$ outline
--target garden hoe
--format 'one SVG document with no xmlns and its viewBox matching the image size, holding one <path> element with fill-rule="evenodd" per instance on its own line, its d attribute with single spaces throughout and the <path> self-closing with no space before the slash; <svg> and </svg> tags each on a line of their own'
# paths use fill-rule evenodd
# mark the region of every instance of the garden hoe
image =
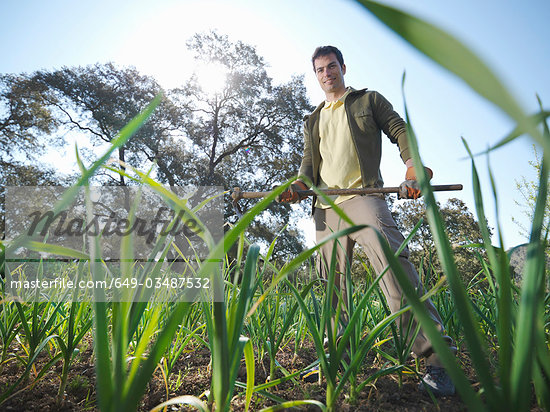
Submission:
<svg viewBox="0 0 550 412">
<path fill-rule="evenodd" d="M 399 187 L 384 187 L 380 188 L 367 188 L 345 189 L 333 189 L 321 190 L 321 192 L 327 195 L 361 195 L 368 194 L 391 193 L 399 193 Z M 237 215 L 241 218 L 242 212 L 238 204 L 239 199 L 256 199 L 265 197 L 271 194 L 271 191 L 261 192 L 243 192 L 239 187 L 235 187 L 231 195 L 233 202 L 233 206 Z M 460 184 L 451 184 L 447 185 L 432 185 L 432 191 L 455 191 L 462 190 L 463 186 Z M 314 190 L 302 190 L 295 192 L 302 197 L 307 197 L 315 194 Z"/>
</svg>

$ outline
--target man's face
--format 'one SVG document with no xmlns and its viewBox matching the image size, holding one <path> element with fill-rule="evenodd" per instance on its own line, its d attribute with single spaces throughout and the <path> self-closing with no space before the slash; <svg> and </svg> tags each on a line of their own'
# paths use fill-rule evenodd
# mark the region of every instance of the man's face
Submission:
<svg viewBox="0 0 550 412">
<path fill-rule="evenodd" d="M 346 68 L 345 64 L 341 66 L 335 54 L 332 53 L 328 55 L 318 57 L 314 62 L 315 72 L 320 85 L 325 94 L 330 94 L 342 92 L 345 90 L 344 75 L 346 72 Z"/>
</svg>

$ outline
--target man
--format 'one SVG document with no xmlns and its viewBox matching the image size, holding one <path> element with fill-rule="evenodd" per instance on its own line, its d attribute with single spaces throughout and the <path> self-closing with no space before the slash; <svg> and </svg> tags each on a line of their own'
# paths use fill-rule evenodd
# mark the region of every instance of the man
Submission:
<svg viewBox="0 0 550 412">
<path fill-rule="evenodd" d="M 420 192 L 408 146 L 405 122 L 393 109 L 391 104 L 379 93 L 365 89 L 357 90 L 345 86 L 344 77 L 346 70 L 342 53 L 332 45 L 316 48 L 312 58 L 313 68 L 326 99 L 304 120 L 304 151 L 299 174 L 306 177 L 316 186 L 323 189 L 382 187 L 383 183 L 379 168 L 381 159 L 381 132 L 387 135 L 392 142 L 398 145 L 401 157 L 406 166 L 405 181 L 401 187 L 400 197 L 419 198 Z M 332 200 L 357 224 L 366 224 L 370 227 L 340 238 L 337 247 L 337 269 L 335 282 L 345 303 L 345 283 L 346 262 L 350 262 L 355 242 L 361 245 L 377 273 L 383 271 L 388 264 L 380 244 L 372 227 L 376 228 L 386 239 L 395 252 L 404 239 L 398 230 L 382 194 L 357 196 L 333 196 Z M 425 384 L 437 395 L 454 394 L 455 388 L 440 362 L 424 332 L 421 329 L 412 347 L 413 355 L 426 358 L 427 372 L 420 387 L 425 390 Z M 317 241 L 347 226 L 323 199 L 313 197 L 313 211 Z M 380 284 L 392 313 L 400 309 L 404 298 L 400 285 L 392 272 L 388 271 L 382 278 Z M 304 181 L 298 180 L 279 196 L 279 201 L 293 203 L 302 200 L 296 191 L 308 189 Z M 398 258 L 413 285 L 421 288 L 418 274 L 408 258 L 407 248 Z M 321 273 L 326 276 L 333 250 L 333 242 L 328 242 L 320 249 Z M 442 321 L 431 301 L 426 301 L 426 307 L 439 329 L 443 331 Z M 401 323 L 406 325 L 411 315 L 408 313 L 401 318 Z M 455 349 L 450 338 L 445 336 L 451 348 Z M 433 172 L 426 168 L 430 179 Z"/>
</svg>

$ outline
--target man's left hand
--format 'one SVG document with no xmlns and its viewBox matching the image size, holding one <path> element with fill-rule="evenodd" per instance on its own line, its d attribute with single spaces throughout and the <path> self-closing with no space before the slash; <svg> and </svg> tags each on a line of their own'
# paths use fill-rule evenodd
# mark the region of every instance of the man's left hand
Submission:
<svg viewBox="0 0 550 412">
<path fill-rule="evenodd" d="M 405 181 L 399 186 L 398 199 L 417 199 L 422 196 L 418 183 L 416 179 L 416 172 L 414 167 L 408 167 L 406 172 Z M 426 167 L 425 170 L 430 181 L 433 176 L 432 170 Z"/>
<path fill-rule="evenodd" d="M 399 189 L 398 195 L 398 199 L 418 199 L 422 195 L 417 180 L 406 180 L 400 184 Z"/>
</svg>

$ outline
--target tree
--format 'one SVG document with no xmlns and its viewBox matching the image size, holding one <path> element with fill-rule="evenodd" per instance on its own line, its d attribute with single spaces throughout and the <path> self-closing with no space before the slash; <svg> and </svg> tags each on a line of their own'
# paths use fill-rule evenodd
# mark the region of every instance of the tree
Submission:
<svg viewBox="0 0 550 412">
<path fill-rule="evenodd" d="M 58 125 L 57 121 L 50 109 L 47 102 L 52 100 L 51 93 L 46 86 L 30 81 L 28 76 L 24 74 L 18 75 L 6 74 L 0 76 L 0 145 L 3 149 L 0 153 L 0 161 L 4 165 L 17 163 L 14 159 L 20 157 L 32 161 L 36 160 L 36 156 L 42 154 L 46 145 L 53 143 L 44 139 L 55 131 Z M 60 139 L 56 139 L 56 143 L 60 143 Z"/>
<path fill-rule="evenodd" d="M 29 93 L 19 93 L 24 110 L 11 110 L 27 116 L 7 116 L 4 128 L 19 140 L 23 151 L 30 131 L 53 139 L 57 136 L 86 136 L 94 146 L 111 142 L 120 130 L 159 93 L 163 93 L 162 102 L 153 115 L 134 137 L 118 150 L 119 167 L 123 169 L 126 163 L 145 171 L 156 163 L 155 178 L 168 185 L 218 185 L 228 189 L 238 185 L 245 190 L 268 190 L 290 178 L 298 169 L 303 145 L 301 128 L 303 115 L 313 109 L 308 102 L 302 77 L 294 77 L 287 83 L 275 85 L 266 70 L 266 64 L 253 47 L 240 42 L 232 42 L 225 36 L 211 32 L 195 35 L 187 44 L 197 61 L 216 65 L 224 70 L 225 81 L 218 92 L 208 91 L 195 75 L 173 90 L 164 91 L 153 77 L 141 74 L 133 67 L 120 68 L 111 63 L 36 72 L 31 75 L 21 75 L 21 88 Z M 269 243 L 287 222 L 290 211 L 289 206 L 275 204 L 249 229 L 251 239 Z M 302 238 L 297 235 L 282 237 L 275 254 L 294 253 L 302 249 Z M 95 183 L 123 185 L 130 184 L 124 176 L 104 170 L 95 179 Z M 237 220 L 230 208 L 230 202 L 226 202 L 225 217 L 231 222 Z M 11 101 L 3 95 L 3 105 Z"/>
<path fill-rule="evenodd" d="M 47 102 L 56 113 L 58 123 L 70 131 L 76 131 L 89 137 L 94 145 L 111 142 L 120 130 L 145 108 L 155 96 L 164 91 L 152 77 L 140 74 L 135 68 L 119 68 L 111 63 L 82 67 L 66 68 L 50 72 L 40 71 L 35 73 L 32 81 L 50 90 L 54 98 Z M 126 163 L 138 168 L 148 168 L 154 161 L 169 183 L 176 183 L 170 180 L 171 173 L 163 154 L 166 146 L 170 145 L 170 133 L 177 129 L 180 115 L 169 99 L 164 97 L 157 111 L 129 142 L 118 149 L 119 168 L 123 169 Z M 126 185 L 126 178 L 121 175 L 114 175 L 104 172 L 103 176 L 107 177 L 112 185 L 113 181 L 120 185 Z"/>
<path fill-rule="evenodd" d="M 68 181 L 71 177 L 61 176 L 51 168 L 45 166 L 39 162 L 39 156 L 44 153 L 47 147 L 59 147 L 63 142 L 63 138 L 53 134 L 59 125 L 47 102 L 54 100 L 50 90 L 46 87 L 30 80 L 29 76 L 25 74 L 17 75 L 5 74 L 0 76 L 0 145 L 2 149 L 0 153 L 0 239 L 5 239 L 5 191 L 7 186 L 50 185 Z"/>
<path fill-rule="evenodd" d="M 533 221 L 536 202 L 539 192 L 539 183 L 541 175 L 543 156 L 538 154 L 537 147 L 533 144 L 533 154 L 534 160 L 529 161 L 529 163 L 533 168 L 536 173 L 536 180 L 528 180 L 524 175 L 520 180 L 516 180 L 516 187 L 521 197 L 521 200 L 515 200 L 515 203 L 519 206 L 523 208 L 523 213 L 527 218 L 529 222 Z M 547 196 L 546 206 L 544 216 L 542 233 L 546 234 L 550 228 L 550 191 Z M 520 233 L 527 239 L 529 239 L 530 232 L 530 228 L 527 228 L 512 216 L 512 220 L 517 224 L 520 229 Z M 550 249 L 547 248 L 547 253 L 550 253 Z M 548 182 L 550 185 L 550 178 Z"/>
<path fill-rule="evenodd" d="M 61 175 L 55 170 L 50 167 L 46 167 L 42 165 L 25 164 L 21 162 L 6 162 L 0 164 L 1 171 L 0 176 L 0 239 L 4 239 L 6 234 L 5 231 L 5 206 L 6 186 L 67 186 L 77 179 L 72 176 L 67 176 Z"/>
<path fill-rule="evenodd" d="M 267 73 L 265 60 L 258 55 L 254 47 L 240 42 L 231 42 L 227 37 L 214 32 L 195 34 L 186 45 L 192 52 L 197 63 L 205 65 L 216 65 L 225 76 L 225 81 L 219 90 L 209 92 L 199 81 L 197 75 L 193 75 L 182 87 L 172 91 L 172 96 L 180 102 L 184 118 L 183 129 L 186 154 L 192 161 L 180 157 L 173 165 L 180 172 L 177 177 L 178 181 L 189 182 L 199 185 L 222 185 L 228 189 L 238 186 L 246 190 L 269 190 L 275 185 L 284 182 L 298 171 L 303 146 L 302 121 L 304 115 L 313 109 L 309 103 L 302 77 L 295 77 L 285 84 L 275 85 Z M 273 204 L 265 215 L 257 219 L 248 234 L 253 239 L 269 243 L 282 228 L 288 219 L 290 208 L 286 205 Z M 295 253 L 302 249 L 303 240 L 295 231 L 294 236 L 282 236 L 275 254 Z M 234 213 L 229 208 L 226 212 L 227 219 L 234 222 Z"/>
<path fill-rule="evenodd" d="M 307 99 L 302 77 L 296 77 L 286 84 L 275 86 L 266 71 L 266 64 L 253 47 L 239 42 L 233 43 L 225 36 L 211 32 L 195 35 L 187 44 L 197 62 L 224 67 L 226 74 L 226 81 L 222 89 L 214 93 L 205 91 L 195 75 L 177 92 L 186 103 L 185 130 L 186 136 L 191 142 L 195 158 L 205 160 L 190 165 L 192 172 L 190 177 L 196 179 L 202 184 L 217 184 L 235 179 L 238 174 L 240 183 L 245 179 L 250 183 L 272 184 L 285 179 L 295 171 L 301 157 L 301 151 L 303 143 L 301 129 L 303 115 L 312 109 Z"/>
<path fill-rule="evenodd" d="M 438 204 L 446 229 L 449 241 L 453 248 L 456 263 L 463 280 L 467 283 L 483 268 L 478 259 L 478 254 L 485 255 L 483 249 L 474 247 L 472 245 L 482 244 L 483 240 L 478 223 L 463 201 L 456 198 L 450 198 L 444 206 Z M 434 269 L 441 274 L 441 265 L 438 258 L 434 240 L 427 221 L 425 203 L 421 200 L 404 202 L 394 207 L 393 215 L 398 226 L 405 234 L 409 234 L 422 217 L 423 222 L 409 244 L 410 254 L 410 260 L 419 268 L 423 269 L 424 273 L 430 273 Z"/>
</svg>

